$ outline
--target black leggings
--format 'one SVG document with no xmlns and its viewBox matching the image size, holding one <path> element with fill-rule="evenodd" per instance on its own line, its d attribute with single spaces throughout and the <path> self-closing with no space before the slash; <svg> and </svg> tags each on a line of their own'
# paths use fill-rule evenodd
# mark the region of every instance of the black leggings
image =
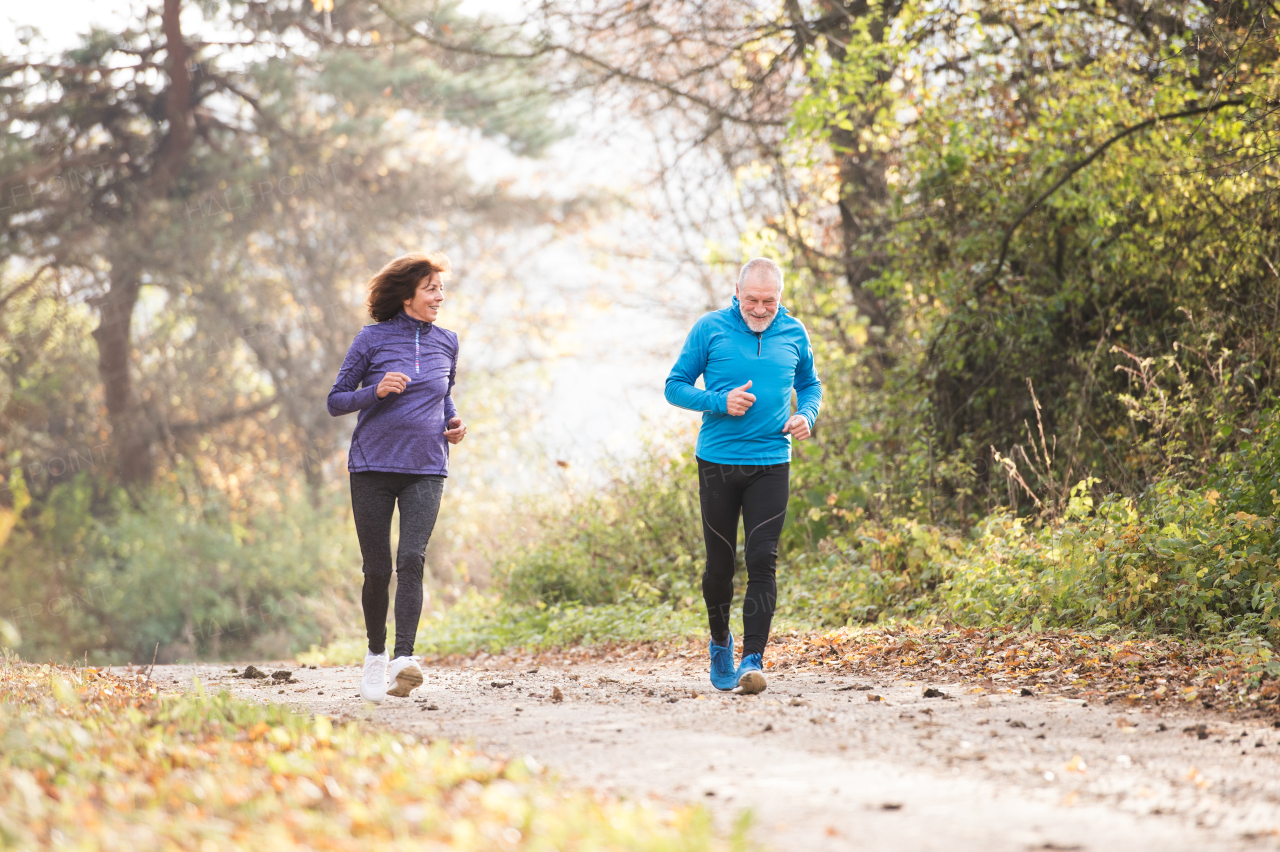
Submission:
<svg viewBox="0 0 1280 852">
<path fill-rule="evenodd" d="M 743 654 L 764 654 L 777 598 L 775 574 L 778 542 L 785 521 L 789 490 L 789 463 L 766 465 L 726 465 L 699 460 L 700 498 L 707 560 L 702 584 L 712 638 L 724 642 L 729 630 L 739 513 L 743 519 L 745 530 L 744 551 L 748 580 L 743 607 Z"/>
<path fill-rule="evenodd" d="M 395 606 L 396 637 L 394 657 L 411 656 L 422 607 L 422 585 L 425 550 L 436 521 L 444 485 L 444 476 L 377 472 L 352 472 L 350 476 L 353 512 L 363 561 L 364 579 L 362 601 L 370 652 L 378 654 L 386 650 L 386 626 L 392 565 L 390 547 L 390 530 L 393 511 L 398 499 L 400 512 L 400 533 L 395 566 L 398 579 Z"/>
</svg>

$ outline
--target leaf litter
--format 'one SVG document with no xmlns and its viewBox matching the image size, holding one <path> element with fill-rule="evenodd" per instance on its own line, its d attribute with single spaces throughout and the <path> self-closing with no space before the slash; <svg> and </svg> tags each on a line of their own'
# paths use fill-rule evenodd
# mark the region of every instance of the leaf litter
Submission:
<svg viewBox="0 0 1280 852">
<path fill-rule="evenodd" d="M 469 748 L 297 713 L 288 708 L 206 693 L 197 680 L 192 693 L 165 693 L 139 669 L 125 674 L 100 669 L 22 663 L 10 654 L 0 665 L 0 834 L 5 847 L 32 848 L 52 845 L 86 849 L 351 850 L 371 848 L 473 850 L 631 849 L 667 852 L 742 848 L 742 836 L 720 837 L 704 809 L 627 801 L 561 786 L 530 760 L 492 757 Z"/>
<path fill-rule="evenodd" d="M 1181 706 L 1238 713 L 1280 721 L 1280 666 L 1266 648 L 1232 648 L 1170 636 L 1126 638 L 1066 630 L 1031 632 L 979 628 L 891 624 L 802 633 L 797 631 L 772 635 L 766 654 L 766 671 L 815 671 L 823 674 L 915 680 L 927 684 L 965 684 L 991 691 L 1012 691 L 1028 698 L 1048 694 L 1091 702 L 1144 708 Z M 529 652 L 516 649 L 496 654 L 450 655 L 435 658 L 435 663 L 507 669 L 537 665 L 565 667 L 588 663 L 614 663 L 635 670 L 660 658 L 702 667 L 706 652 L 703 638 L 647 642 L 613 642 Z M 839 690 L 871 690 L 870 685 L 843 685 Z"/>
</svg>

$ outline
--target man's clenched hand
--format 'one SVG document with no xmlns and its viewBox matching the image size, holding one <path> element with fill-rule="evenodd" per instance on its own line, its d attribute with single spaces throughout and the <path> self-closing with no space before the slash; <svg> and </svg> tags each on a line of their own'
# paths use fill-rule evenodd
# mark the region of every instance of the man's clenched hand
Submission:
<svg viewBox="0 0 1280 852">
<path fill-rule="evenodd" d="M 785 433 L 790 433 L 794 440 L 804 440 L 810 437 L 811 432 L 809 424 L 806 418 L 801 415 L 797 414 L 790 417 L 782 431 Z"/>
<path fill-rule="evenodd" d="M 742 416 L 752 405 L 756 399 L 755 395 L 748 392 L 753 382 L 749 381 L 743 385 L 730 391 L 727 396 L 726 405 L 727 413 L 732 416 Z"/>
</svg>

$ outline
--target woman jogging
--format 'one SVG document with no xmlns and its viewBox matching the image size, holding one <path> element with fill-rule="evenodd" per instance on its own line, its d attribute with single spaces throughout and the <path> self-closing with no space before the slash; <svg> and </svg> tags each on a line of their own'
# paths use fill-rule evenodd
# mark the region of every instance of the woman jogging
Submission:
<svg viewBox="0 0 1280 852">
<path fill-rule="evenodd" d="M 360 690 L 362 697 L 377 704 L 388 694 L 403 698 L 424 681 L 413 647 L 422 605 L 422 584 L 425 550 L 435 523 L 447 474 L 448 444 L 462 441 L 467 432 L 451 398 L 458 358 L 458 339 L 454 333 L 435 325 L 451 266 L 443 253 L 415 253 L 392 260 L 369 281 L 368 311 L 375 323 L 364 327 L 354 339 L 328 397 L 328 410 L 333 417 L 359 411 L 350 446 L 348 465 L 354 518 L 363 560 L 362 604 L 369 643 Z M 400 534 L 395 566 L 397 576 L 394 658 L 389 661 L 386 646 L 386 624 L 391 573 L 390 526 L 397 500 L 400 512 Z"/>
</svg>

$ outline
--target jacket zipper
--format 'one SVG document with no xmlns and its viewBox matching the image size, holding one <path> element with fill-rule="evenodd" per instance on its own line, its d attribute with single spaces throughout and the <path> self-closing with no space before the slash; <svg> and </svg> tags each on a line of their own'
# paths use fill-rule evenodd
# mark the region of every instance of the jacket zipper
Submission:
<svg viewBox="0 0 1280 852">
<path fill-rule="evenodd" d="M 421 322 L 415 326 L 415 375 L 420 373 L 420 341 Z"/>
</svg>

